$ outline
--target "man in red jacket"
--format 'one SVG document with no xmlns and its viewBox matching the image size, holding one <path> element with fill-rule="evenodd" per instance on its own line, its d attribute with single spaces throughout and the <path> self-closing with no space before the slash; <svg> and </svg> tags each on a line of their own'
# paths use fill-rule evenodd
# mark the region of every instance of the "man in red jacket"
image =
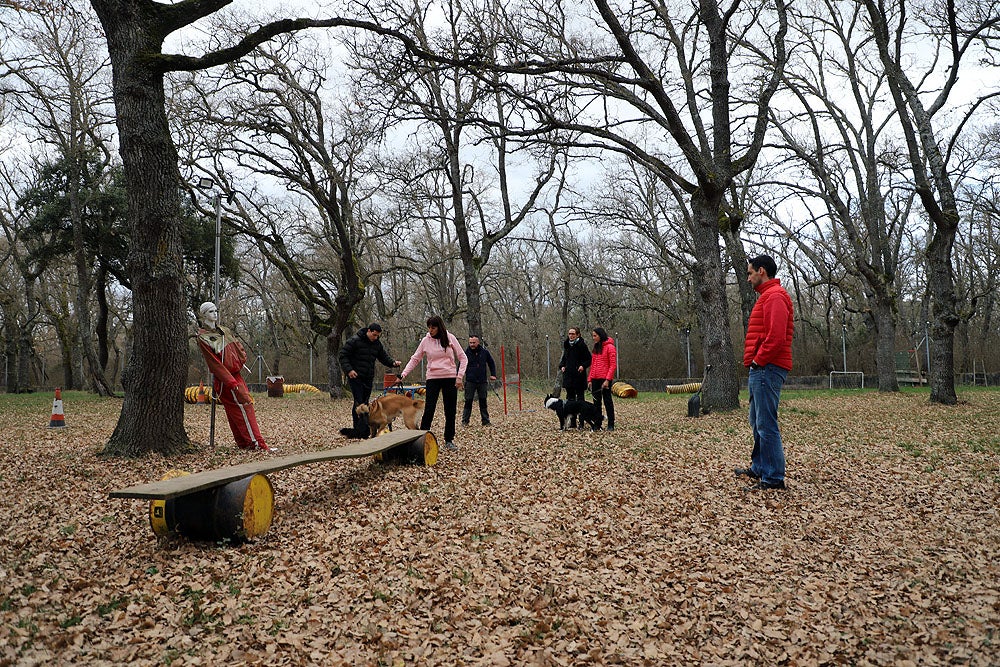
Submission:
<svg viewBox="0 0 1000 667">
<path fill-rule="evenodd" d="M 748 385 L 750 397 L 749 418 L 754 440 L 750 467 L 735 469 L 736 476 L 745 475 L 756 482 L 747 490 L 784 489 L 785 459 L 777 417 L 781 390 L 792 364 L 791 348 L 794 330 L 792 299 L 775 276 L 777 269 L 774 259 L 766 255 L 761 255 L 748 261 L 748 281 L 759 295 L 749 318 L 744 351 L 744 366 L 749 369 Z"/>
</svg>

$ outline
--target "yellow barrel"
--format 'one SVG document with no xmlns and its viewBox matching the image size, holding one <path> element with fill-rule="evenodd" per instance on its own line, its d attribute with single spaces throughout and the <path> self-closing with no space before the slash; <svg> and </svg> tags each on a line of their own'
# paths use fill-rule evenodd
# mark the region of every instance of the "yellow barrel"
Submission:
<svg viewBox="0 0 1000 667">
<path fill-rule="evenodd" d="M 149 511 L 150 525 L 155 535 L 163 537 L 170 535 L 173 531 L 168 526 L 168 522 L 166 516 L 166 506 L 168 501 L 164 500 L 151 500 L 149 507 Z M 177 477 L 189 475 L 187 471 L 174 469 L 167 472 L 161 479 L 166 480 Z M 173 506 L 171 502 L 171 514 L 173 510 Z M 190 389 L 199 389 L 196 387 Z"/>
<path fill-rule="evenodd" d="M 436 438 L 432 432 L 427 432 L 424 436 L 398 446 L 376 455 L 376 460 L 386 463 L 407 464 L 422 464 L 428 466 L 432 466 L 436 464 L 438 456 L 438 444 Z"/>
<path fill-rule="evenodd" d="M 154 533 L 159 536 L 167 536 L 177 532 L 191 539 L 239 542 L 251 540 L 265 533 L 271 527 L 274 505 L 274 490 L 269 480 L 264 474 L 256 474 L 228 484 L 165 500 L 153 500 L 150 505 L 150 522 Z M 180 471 L 171 471 L 170 476 L 178 476 L 171 473 L 188 474 Z"/>
</svg>

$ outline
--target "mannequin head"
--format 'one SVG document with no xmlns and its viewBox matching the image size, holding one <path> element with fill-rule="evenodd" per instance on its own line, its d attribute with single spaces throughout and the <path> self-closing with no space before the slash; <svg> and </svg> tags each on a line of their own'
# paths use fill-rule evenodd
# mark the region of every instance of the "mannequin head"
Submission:
<svg viewBox="0 0 1000 667">
<path fill-rule="evenodd" d="M 218 310 L 216 305 L 212 302 L 203 302 L 199 309 L 199 319 L 203 326 L 207 328 L 215 328 L 218 324 Z"/>
</svg>

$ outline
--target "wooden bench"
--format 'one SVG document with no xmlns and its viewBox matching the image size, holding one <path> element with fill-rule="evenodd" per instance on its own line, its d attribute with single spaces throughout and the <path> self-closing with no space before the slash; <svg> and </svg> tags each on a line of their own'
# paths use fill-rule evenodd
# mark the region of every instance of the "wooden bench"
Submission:
<svg viewBox="0 0 1000 667">
<path fill-rule="evenodd" d="M 429 430 L 399 430 L 331 450 L 304 453 L 267 459 L 193 474 L 175 471 L 162 480 L 111 491 L 108 497 L 150 499 L 150 522 L 154 533 L 162 537 L 176 532 L 195 539 L 228 540 L 237 542 L 254 538 L 266 532 L 271 524 L 274 502 L 273 487 L 265 474 L 297 466 L 331 460 L 376 456 L 387 462 L 436 464 L 438 450 L 436 437 Z"/>
<path fill-rule="evenodd" d="M 897 369 L 896 374 L 897 384 L 917 385 L 921 386 L 927 384 L 927 380 L 920 371 L 908 370 L 901 370 Z"/>
</svg>

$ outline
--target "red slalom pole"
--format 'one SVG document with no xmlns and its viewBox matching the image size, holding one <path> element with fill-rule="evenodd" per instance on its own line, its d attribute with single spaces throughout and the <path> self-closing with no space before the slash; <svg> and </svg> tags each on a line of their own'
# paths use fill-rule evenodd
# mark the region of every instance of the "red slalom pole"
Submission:
<svg viewBox="0 0 1000 667">
<path fill-rule="evenodd" d="M 504 412 L 505 416 L 508 414 L 506 385 L 505 358 L 504 346 L 502 344 L 500 348 L 501 366 L 501 377 L 503 393 L 503 398 Z"/>
<path fill-rule="evenodd" d="M 518 381 L 517 385 L 518 389 L 519 411 L 523 411 L 522 399 L 521 382 L 521 372 L 520 353 L 519 344 L 516 347 L 516 355 L 517 375 Z"/>
</svg>

